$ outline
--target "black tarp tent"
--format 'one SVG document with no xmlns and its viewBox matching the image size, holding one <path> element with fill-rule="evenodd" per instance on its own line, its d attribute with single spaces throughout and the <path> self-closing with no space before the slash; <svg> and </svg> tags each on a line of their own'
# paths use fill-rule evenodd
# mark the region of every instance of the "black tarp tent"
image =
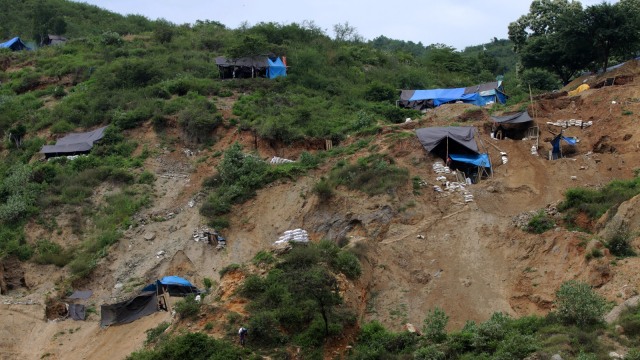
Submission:
<svg viewBox="0 0 640 360">
<path fill-rule="evenodd" d="M 445 160 L 449 159 L 454 162 L 456 168 L 465 172 L 466 176 L 473 178 L 476 182 L 479 176 L 490 175 L 491 167 L 491 163 L 488 154 L 481 152 L 476 141 L 476 127 L 429 127 L 417 129 L 416 134 L 420 142 L 427 151 Z"/>
<path fill-rule="evenodd" d="M 274 55 L 260 55 L 256 56 L 244 57 L 235 59 L 227 58 L 223 56 L 216 57 L 215 60 L 221 79 L 238 78 L 254 78 L 259 77 L 274 78 L 282 76 L 286 76 L 286 64 L 278 57 Z"/>
<path fill-rule="evenodd" d="M 45 154 L 45 158 L 49 158 L 59 156 L 64 156 L 86 154 L 93 148 L 94 143 L 103 138 L 106 127 L 101 127 L 92 131 L 80 133 L 71 133 L 57 140 L 56 145 L 45 145 L 41 148 L 40 152 Z"/>
<path fill-rule="evenodd" d="M 113 304 L 101 305 L 101 315 L 100 326 L 105 327 L 113 325 L 129 323 L 148 315 L 152 314 L 160 310 L 158 298 L 156 291 L 146 291 L 126 301 Z"/>
<path fill-rule="evenodd" d="M 529 129 L 535 127 L 535 123 L 526 110 L 525 111 L 501 116 L 490 116 L 494 123 L 492 127 L 492 130 L 494 134 L 494 138 L 499 139 L 507 138 L 516 140 L 520 140 L 526 137 Z"/>
</svg>

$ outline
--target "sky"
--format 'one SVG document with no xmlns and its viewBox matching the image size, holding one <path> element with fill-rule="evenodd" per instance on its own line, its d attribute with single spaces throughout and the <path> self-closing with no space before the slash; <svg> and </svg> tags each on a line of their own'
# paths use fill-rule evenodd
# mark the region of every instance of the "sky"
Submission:
<svg viewBox="0 0 640 360">
<path fill-rule="evenodd" d="M 507 38 L 507 28 L 509 23 L 528 13 L 531 0 L 454 0 L 403 2 L 372 0 L 230 0 L 74 0 L 95 5 L 122 14 L 139 14 L 153 20 L 163 18 L 177 24 L 193 23 L 197 20 L 211 20 L 220 22 L 229 28 L 236 28 L 244 22 L 254 25 L 260 22 L 274 22 L 284 24 L 295 22 L 312 21 L 330 36 L 334 36 L 333 25 L 349 22 L 366 41 L 382 35 L 394 39 L 417 42 L 427 45 L 441 43 L 463 50 L 467 46 L 484 44 L 489 42 L 495 37 L 499 39 Z M 600 3 L 605 0 L 581 0 L 584 7 Z M 606 0 L 606 2 L 614 3 L 618 0 Z"/>
</svg>

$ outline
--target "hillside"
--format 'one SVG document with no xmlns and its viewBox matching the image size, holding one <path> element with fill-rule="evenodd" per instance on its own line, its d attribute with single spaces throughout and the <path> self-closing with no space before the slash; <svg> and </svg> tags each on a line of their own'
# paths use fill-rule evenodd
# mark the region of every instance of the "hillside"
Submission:
<svg viewBox="0 0 640 360">
<path fill-rule="evenodd" d="M 427 68 L 444 54 L 455 63 L 462 55 L 437 48 L 402 62 L 392 50 L 364 43 L 334 41 L 317 29 L 296 25 L 259 24 L 250 29 L 229 30 L 212 21 L 188 27 L 170 27 L 124 36 L 114 33 L 96 35 L 28 53 L 0 53 L 0 130 L 3 134 L 0 170 L 0 288 L 0 357 L 30 359 L 121 359 L 144 347 L 150 331 L 166 321 L 171 324 L 165 335 L 178 337 L 184 332 L 203 332 L 234 349 L 236 327 L 266 318 L 253 304 L 259 296 L 246 290 L 246 282 L 267 281 L 272 270 L 284 272 L 291 252 L 273 251 L 273 244 L 287 229 L 305 229 L 313 244 L 333 243 L 335 254 L 348 253 L 359 259 L 362 275 L 356 277 L 322 257 L 308 268 L 326 270 L 341 301 L 336 303 L 331 337 L 316 328 L 319 313 L 300 326 L 301 335 L 321 334 L 314 343 L 279 324 L 272 330 L 283 337 L 272 342 L 250 336 L 246 354 L 271 358 L 371 358 L 359 349 L 371 321 L 379 321 L 387 330 L 399 332 L 396 348 L 419 340 L 401 340 L 406 322 L 420 326 L 436 306 L 449 315 L 448 332 L 462 331 L 470 320 L 480 324 L 494 318 L 496 311 L 532 324 L 557 309 L 556 292 L 566 280 L 582 280 L 613 305 L 635 297 L 640 289 L 640 260 L 634 256 L 614 256 L 608 246 L 623 227 L 631 250 L 640 251 L 637 184 L 640 95 L 638 61 L 631 62 L 613 72 L 576 79 L 566 90 L 586 81 L 593 87 L 572 97 L 559 93 L 543 95 L 532 103 L 515 102 L 483 108 L 465 104 L 447 104 L 422 113 L 394 107 L 398 88 L 463 85 L 488 80 L 510 66 L 499 41 L 489 47 L 499 59 L 486 69 L 478 56 L 463 68 Z M 430 126 L 475 126 L 495 168 L 492 176 L 466 188 L 475 200 L 467 203 L 460 192 L 437 192 L 434 164 L 443 160 L 427 153 L 415 136 L 415 129 Z M 100 305 L 129 298 L 145 285 L 166 275 L 181 275 L 203 289 L 209 279 L 214 285 L 196 316 L 190 318 L 161 311 L 128 324 L 99 328 Z M 220 80 L 212 58 L 254 46 L 286 54 L 291 67 L 287 78 Z M 602 358 L 607 350 L 623 353 L 638 345 L 629 326 L 626 340 L 604 326 L 585 329 L 579 344 L 552 322 L 539 358 L 552 351 L 574 358 L 587 349 Z M 532 140 L 498 140 L 491 138 L 489 115 L 527 109 L 541 130 L 537 157 L 531 154 Z M 70 132 L 91 130 L 108 125 L 103 139 L 88 156 L 46 162 L 39 150 Z M 561 206 L 571 189 L 605 190 L 613 180 L 616 202 L 593 217 L 583 202 L 576 208 Z M 592 121 L 592 127 L 568 127 L 563 135 L 580 139 L 575 150 L 565 148 L 568 157 L 547 161 L 554 122 L 571 119 Z M 92 290 L 91 298 L 81 301 L 89 310 L 87 321 L 58 320 L 50 312 L 74 290 Z M 215 228 L 228 240 L 222 251 L 193 237 L 204 227 Z M 521 229 L 542 209 L 554 225 L 538 235 Z M 304 303 L 286 315 L 293 323 L 309 305 Z M 625 75 L 623 83 L 595 88 L 606 79 Z M 273 156 L 294 160 L 290 164 L 270 165 Z M 501 152 L 507 152 L 508 163 L 501 163 Z M 229 172 L 238 175 L 228 185 Z"/>
<path fill-rule="evenodd" d="M 261 249 L 268 248 L 284 230 L 299 227 L 307 229 L 314 239 L 347 237 L 357 248 L 365 269 L 365 276 L 352 288 L 354 305 L 361 308 L 363 319 L 377 319 L 396 329 L 406 321 L 419 323 L 428 309 L 439 305 L 451 316 L 453 329 L 459 327 L 467 320 L 485 321 L 493 312 L 500 311 L 518 316 L 549 311 L 553 298 L 553 293 L 562 281 L 574 278 L 587 280 L 612 301 L 624 300 L 630 289 L 639 287 L 638 262 L 633 257 L 611 267 L 607 258 L 589 262 L 584 257 L 585 249 L 578 245 L 587 234 L 559 229 L 537 236 L 514 230 L 510 218 L 520 213 L 545 207 L 559 200 L 566 189 L 573 186 L 598 187 L 614 178 L 629 178 L 638 165 L 636 144 L 622 139 L 639 137 L 633 123 L 635 118 L 601 108 L 600 103 L 612 99 L 637 99 L 637 86 L 629 85 L 590 90 L 569 102 L 563 98 L 537 103 L 541 128 L 546 121 L 573 118 L 593 118 L 595 125 L 587 130 L 572 129 L 581 140 L 580 153 L 571 158 L 551 162 L 530 155 L 528 141 L 496 141 L 483 134 L 483 141 L 492 143 L 509 154 L 509 164 L 497 166 L 493 178 L 471 187 L 476 202 L 464 206 L 454 197 L 440 197 L 427 187 L 415 196 L 409 188 L 399 188 L 395 195 L 363 196 L 357 192 L 340 190 L 337 198 L 324 206 L 310 192 L 312 184 L 326 170 L 320 169 L 295 181 L 285 181 L 260 191 L 255 199 L 233 209 L 229 229 L 224 232 L 230 246 L 222 252 L 192 240 L 191 233 L 204 222 L 196 209 L 187 204 L 198 193 L 200 180 L 212 171 L 217 159 L 209 156 L 238 140 L 249 149 L 254 141 L 250 133 L 221 129 L 216 134 L 219 140 L 214 146 L 187 158 L 180 145 L 173 151 L 163 150 L 155 133 L 148 124 L 127 134 L 140 142 L 138 146 L 159 150 L 145 162 L 144 168 L 156 174 L 153 205 L 134 216 L 140 221 L 171 212 L 177 215 L 167 221 L 146 223 L 129 230 L 82 287 L 95 291 L 90 303 L 101 304 L 121 294 L 113 285 L 158 277 L 170 273 L 190 277 L 199 284 L 203 276 L 218 279 L 218 271 L 229 264 L 247 262 Z M 6 354 L 20 354 L 28 358 L 38 358 L 46 352 L 61 358 L 102 358 L 98 352 L 105 343 L 118 342 L 106 356 L 125 355 L 139 346 L 144 337 L 142 332 L 165 318 L 161 314 L 127 325 L 100 330 L 94 317 L 81 326 L 74 322 L 42 323 L 42 316 L 26 315 L 45 312 L 41 305 L 3 305 L 3 316 L 11 316 L 14 321 L 3 348 Z M 412 131 L 394 125 L 372 140 L 367 148 L 378 147 L 410 170 L 411 174 L 431 183 L 435 177 L 431 169 L 434 159 L 428 158 L 414 137 L 393 141 L 394 135 Z M 24 265 L 28 288 L 3 298 L 5 303 L 32 301 L 42 304 L 44 294 L 51 291 L 57 278 L 65 273 L 53 266 Z M 468 110 L 468 105 L 447 105 L 423 119 L 419 123 L 438 125 Z M 258 141 L 258 152 L 263 159 L 278 155 L 294 158 L 305 148 L 288 147 L 277 153 L 266 142 Z M 21 351 L 14 339 L 23 338 L 22 331 L 39 333 L 39 341 Z M 604 134 L 609 137 L 615 153 L 594 154 L 591 150 Z M 28 224 L 27 242 L 34 241 L 47 231 L 40 224 Z M 640 111 L 637 103 L 628 103 L 624 108 L 634 112 Z M 156 233 L 154 241 L 144 241 L 143 233 Z M 369 150 L 363 148 L 349 157 L 363 157 Z M 50 240 L 64 243 L 64 236 L 54 236 Z M 154 255 L 162 249 L 167 254 L 159 259 Z M 492 157 L 497 159 L 496 149 L 490 148 Z M 471 122 L 481 128 L 484 122 Z M 64 213 L 57 222 L 64 224 Z M 114 191 L 105 187 L 101 192 Z"/>
</svg>

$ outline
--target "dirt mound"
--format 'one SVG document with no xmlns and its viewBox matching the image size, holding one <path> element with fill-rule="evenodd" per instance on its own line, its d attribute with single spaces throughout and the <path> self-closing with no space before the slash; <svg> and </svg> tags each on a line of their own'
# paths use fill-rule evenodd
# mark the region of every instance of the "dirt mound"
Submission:
<svg viewBox="0 0 640 360">
<path fill-rule="evenodd" d="M 25 272 L 23 268 L 23 263 L 18 259 L 14 257 L 9 257 L 0 262 L 0 293 L 5 294 L 10 291 L 23 288 L 26 289 L 27 285 L 25 277 Z"/>
</svg>

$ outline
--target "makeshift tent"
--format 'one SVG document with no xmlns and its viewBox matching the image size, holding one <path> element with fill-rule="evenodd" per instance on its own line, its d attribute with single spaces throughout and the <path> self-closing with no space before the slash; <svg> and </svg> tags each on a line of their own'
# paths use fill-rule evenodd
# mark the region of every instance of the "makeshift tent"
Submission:
<svg viewBox="0 0 640 360">
<path fill-rule="evenodd" d="M 550 160 L 555 160 L 563 157 L 561 147 L 561 140 L 565 141 L 568 144 L 574 146 L 577 144 L 577 139 L 570 137 L 564 137 L 561 132 L 551 140 L 552 149 L 550 153 Z"/>
<path fill-rule="evenodd" d="M 145 291 L 126 301 L 114 304 L 101 306 L 101 317 L 100 326 L 103 327 L 120 324 L 129 323 L 143 317 L 154 313 L 160 310 L 158 298 L 156 291 Z"/>
<path fill-rule="evenodd" d="M 0 49 L 3 48 L 7 48 L 12 50 L 13 51 L 30 50 L 30 48 L 23 43 L 19 37 L 16 37 L 4 43 L 0 43 Z"/>
<path fill-rule="evenodd" d="M 52 35 L 50 34 L 48 35 L 42 39 L 42 45 L 56 45 L 63 44 L 67 42 L 67 40 L 65 37 L 58 35 Z"/>
<path fill-rule="evenodd" d="M 86 313 L 85 306 L 81 304 L 69 304 L 68 312 L 69 316 L 70 317 L 74 320 L 80 320 L 84 321 L 86 318 Z"/>
<path fill-rule="evenodd" d="M 520 140 L 527 137 L 530 128 L 535 128 L 535 123 L 528 113 L 527 111 L 501 116 L 493 116 L 490 118 L 494 121 L 493 128 L 494 137 L 498 139 L 508 138 L 511 139 Z M 537 127 L 534 133 L 537 134 Z"/>
<path fill-rule="evenodd" d="M 453 167 L 464 172 L 466 176 L 472 178 L 475 182 L 480 177 L 491 174 L 491 162 L 487 153 L 482 153 L 479 148 L 475 138 L 476 131 L 475 127 L 431 127 L 417 129 L 416 134 L 423 147 L 429 152 L 445 160 L 450 159 Z"/>
<path fill-rule="evenodd" d="M 506 102 L 507 97 L 504 92 L 502 81 L 499 81 L 462 88 L 439 89 L 421 90 L 402 90 L 399 103 L 402 107 L 420 110 L 436 107 L 446 103 L 457 102 L 467 103 L 482 106 L 497 102 L 502 104 Z"/>
<path fill-rule="evenodd" d="M 164 289 L 168 292 L 170 296 L 186 296 L 190 294 L 199 294 L 203 292 L 193 285 L 187 280 L 183 278 L 176 276 L 166 276 L 161 279 L 153 283 L 146 286 L 142 291 L 156 291 L 159 289 Z"/>
<path fill-rule="evenodd" d="M 103 138 L 106 127 L 102 127 L 92 131 L 81 133 L 72 133 L 67 135 L 62 138 L 58 139 L 55 145 L 44 145 L 39 152 L 44 153 L 46 158 L 84 154 L 89 153 L 95 142 Z"/>
<path fill-rule="evenodd" d="M 286 67 L 283 61 L 279 58 L 275 56 L 262 56 L 245 57 L 236 59 L 230 59 L 220 56 L 215 59 L 221 79 L 234 78 L 247 78 L 266 77 L 271 79 L 282 76 L 286 76 Z"/>
</svg>

